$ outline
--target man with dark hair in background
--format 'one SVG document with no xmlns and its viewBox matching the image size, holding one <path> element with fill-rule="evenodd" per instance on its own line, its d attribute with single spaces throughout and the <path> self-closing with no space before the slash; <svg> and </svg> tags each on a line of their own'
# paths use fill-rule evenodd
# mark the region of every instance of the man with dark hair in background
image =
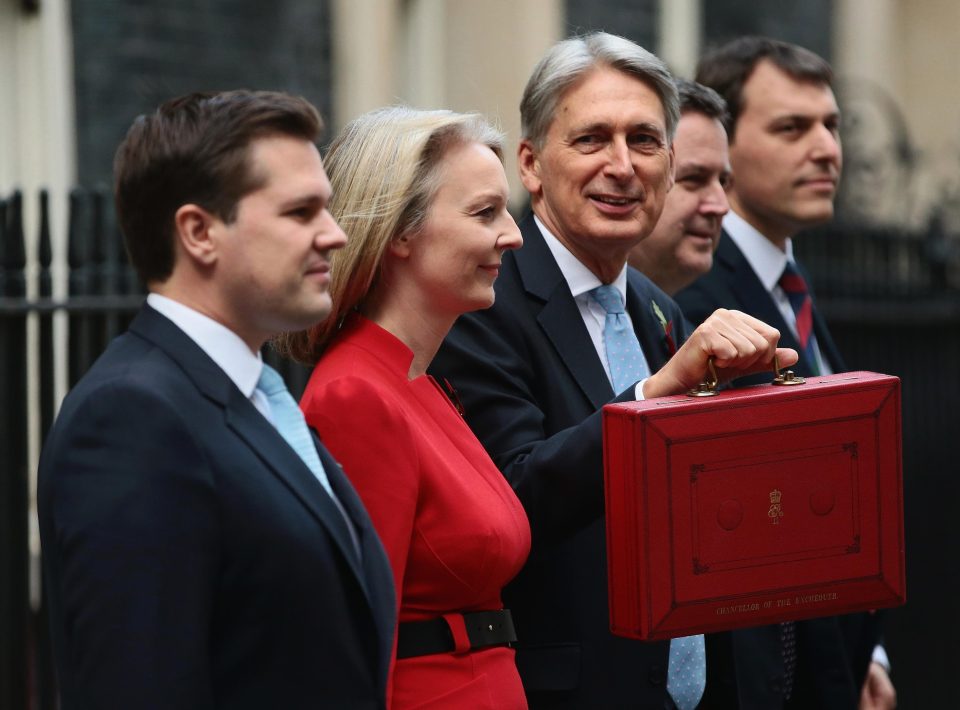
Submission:
<svg viewBox="0 0 960 710">
<path fill-rule="evenodd" d="M 725 125 L 727 114 L 725 102 L 715 91 L 692 81 L 677 79 L 680 116 L 673 144 L 675 155 L 674 185 L 667 194 L 663 211 L 651 234 L 630 251 L 629 262 L 668 294 L 673 295 L 710 269 L 721 231 L 722 219 L 729 209 L 726 193 L 731 174 Z"/>
<path fill-rule="evenodd" d="M 63 710 L 94 708 L 384 708 L 386 681 L 396 617 L 391 571 L 372 524 L 343 472 L 311 434 L 278 373 L 261 362 L 260 347 L 278 332 L 308 327 L 329 314 L 329 256 L 347 240 L 326 208 L 332 192 L 315 143 L 321 128 L 320 116 L 306 100 L 274 92 L 195 93 L 165 103 L 153 114 L 136 119 L 115 156 L 116 207 L 131 260 L 150 293 L 127 333 L 116 339 L 66 398 L 41 455 L 38 491 L 41 539 L 54 649 Z"/>
<path fill-rule="evenodd" d="M 706 54 L 699 63 L 696 80 L 716 90 L 726 101 L 730 115 L 728 130 L 733 183 L 728 193 L 731 211 L 723 220 L 723 231 L 711 271 L 676 296 L 686 316 L 697 324 L 719 307 L 745 311 L 780 329 L 781 343 L 800 352 L 800 359 L 792 369 L 804 376 L 844 371 L 845 366 L 825 324 L 814 305 L 807 274 L 794 258 L 791 239 L 802 229 L 829 221 L 833 217 L 834 199 L 842 165 L 842 153 L 839 138 L 840 114 L 832 88 L 832 70 L 825 60 L 802 47 L 761 37 L 744 37 Z M 876 615 L 854 614 L 733 632 L 712 638 L 711 643 L 728 644 L 733 666 L 708 681 L 710 691 L 739 688 L 740 708 L 856 708 L 889 708 L 895 706 L 895 693 L 887 675 L 882 648 L 874 649 L 878 636 Z"/>
</svg>

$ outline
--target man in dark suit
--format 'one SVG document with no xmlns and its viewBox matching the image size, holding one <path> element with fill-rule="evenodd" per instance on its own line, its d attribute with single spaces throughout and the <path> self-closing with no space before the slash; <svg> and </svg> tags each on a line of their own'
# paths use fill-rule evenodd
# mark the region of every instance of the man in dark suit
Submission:
<svg viewBox="0 0 960 710">
<path fill-rule="evenodd" d="M 38 497 L 46 584 L 63 710 L 94 708 L 382 708 L 395 621 L 395 603 L 389 566 L 369 519 L 341 469 L 312 436 L 278 375 L 261 363 L 259 348 L 276 332 L 306 328 L 329 313 L 329 256 L 346 238 L 326 208 L 331 189 L 315 144 L 322 123 L 314 108 L 303 99 L 266 91 L 182 96 L 135 120 L 115 160 L 116 204 L 128 251 L 150 294 L 127 333 L 117 338 L 66 398 L 41 456 Z"/>
<path fill-rule="evenodd" d="M 802 228 L 826 222 L 833 217 L 833 203 L 842 163 L 839 135 L 840 113 L 831 87 L 832 71 L 824 59 L 796 45 L 757 37 L 737 39 L 702 57 L 696 80 L 720 92 L 729 108 L 728 130 L 733 181 L 729 194 L 730 208 L 711 271 L 676 296 L 686 316 L 696 324 L 718 308 L 733 308 L 747 312 L 778 328 L 782 344 L 798 350 L 800 359 L 793 369 L 804 376 L 843 371 L 845 366 L 824 322 L 814 305 L 807 274 L 794 258 L 791 239 Z M 711 639 L 732 651 L 733 664 L 723 676 L 710 676 L 708 698 L 725 689 L 730 696 L 738 685 L 740 707 L 855 708 L 889 708 L 895 706 L 895 693 L 887 675 L 882 648 L 870 660 L 877 636 L 877 618 L 871 615 L 859 614 L 797 623 L 793 629 L 774 626 L 738 631 Z M 784 631 L 793 638 L 785 642 L 797 652 L 782 652 Z M 770 381 L 767 374 L 747 381 Z"/>
<path fill-rule="evenodd" d="M 673 144 L 676 159 L 675 185 L 667 194 L 663 211 L 652 233 L 632 248 L 628 262 L 671 296 L 711 269 L 714 252 L 719 241 L 722 219 L 729 210 L 726 194 L 731 178 L 727 139 L 724 124 L 727 114 L 725 102 L 715 91 L 692 81 L 677 79 L 680 116 Z"/>
<path fill-rule="evenodd" d="M 503 594 L 516 622 L 518 665 L 531 708 L 695 707 L 702 691 L 703 637 L 646 644 L 613 636 L 609 630 L 603 500 L 601 408 L 605 403 L 680 392 L 702 381 L 711 354 L 728 376 L 762 368 L 773 359 L 776 331 L 741 313 L 720 312 L 693 333 L 687 333 L 679 310 L 669 297 L 625 263 L 630 249 L 653 229 L 672 181 L 673 157 L 671 142 L 678 118 L 676 89 L 662 61 L 631 42 L 602 32 L 558 42 L 534 69 L 521 104 L 523 134 L 518 153 L 521 177 L 531 196 L 532 213 L 521 224 L 524 248 L 504 255 L 493 308 L 459 318 L 434 361 L 433 373 L 449 380 L 462 398 L 466 419 L 516 491 L 529 516 L 533 540 L 529 562 Z M 795 353 L 781 350 L 780 355 L 793 361 Z"/>
</svg>

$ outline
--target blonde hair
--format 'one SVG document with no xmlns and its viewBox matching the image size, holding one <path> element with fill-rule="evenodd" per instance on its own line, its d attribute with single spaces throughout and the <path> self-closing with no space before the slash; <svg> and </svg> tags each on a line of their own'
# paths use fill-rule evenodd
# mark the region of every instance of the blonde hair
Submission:
<svg viewBox="0 0 960 710">
<path fill-rule="evenodd" d="M 331 314 L 309 330 L 281 335 L 275 343 L 281 352 L 307 364 L 316 362 L 349 313 L 361 305 L 380 280 L 382 262 L 390 241 L 403 235 L 414 235 L 424 225 L 431 204 L 440 184 L 442 159 L 453 146 L 477 142 L 488 147 L 503 161 L 503 135 L 478 114 L 437 110 L 427 111 L 395 106 L 371 111 L 350 122 L 333 141 L 324 162 L 334 191 L 329 209 L 349 238 L 346 246 L 334 252 L 331 259 Z"/>
</svg>

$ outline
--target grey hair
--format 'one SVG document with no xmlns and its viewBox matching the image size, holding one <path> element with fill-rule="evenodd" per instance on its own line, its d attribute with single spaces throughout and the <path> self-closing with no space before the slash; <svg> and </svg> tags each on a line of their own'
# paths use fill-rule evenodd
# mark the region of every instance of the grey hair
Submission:
<svg viewBox="0 0 960 710">
<path fill-rule="evenodd" d="M 595 66 L 604 65 L 623 72 L 638 79 L 651 87 L 659 97 L 664 111 L 668 142 L 672 140 L 680 117 L 677 93 L 672 77 L 664 62 L 647 50 L 624 38 L 604 32 L 595 32 L 557 42 L 538 63 L 526 85 L 520 105 L 522 138 L 532 142 L 536 148 L 541 149 L 558 104 L 564 92 Z"/>
</svg>

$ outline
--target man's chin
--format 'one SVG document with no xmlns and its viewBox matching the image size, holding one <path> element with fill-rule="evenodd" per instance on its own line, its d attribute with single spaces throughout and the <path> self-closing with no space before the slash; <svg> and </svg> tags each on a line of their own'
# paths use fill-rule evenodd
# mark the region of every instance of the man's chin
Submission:
<svg viewBox="0 0 960 710">
<path fill-rule="evenodd" d="M 586 236 L 593 240 L 611 243 L 620 242 L 628 249 L 647 237 L 653 229 L 646 222 L 635 219 L 606 219 L 596 220 L 586 225 L 589 232 Z"/>
<path fill-rule="evenodd" d="M 308 329 L 320 323 L 330 316 L 332 309 L 332 304 L 329 297 L 325 297 L 323 301 L 313 304 L 312 303 L 310 308 L 306 308 L 300 313 L 296 314 L 295 320 L 299 323 L 297 330 L 303 330 Z"/>
<path fill-rule="evenodd" d="M 810 228 L 821 225 L 830 221 L 834 218 L 835 210 L 832 202 L 826 205 L 815 206 L 811 205 L 809 209 L 805 210 L 798 216 L 797 223 L 798 228 Z"/>
<path fill-rule="evenodd" d="M 684 234 L 683 247 L 693 253 L 698 255 L 707 254 L 712 254 L 717 245 L 719 237 L 717 237 L 699 234 L 688 233 Z"/>
</svg>

